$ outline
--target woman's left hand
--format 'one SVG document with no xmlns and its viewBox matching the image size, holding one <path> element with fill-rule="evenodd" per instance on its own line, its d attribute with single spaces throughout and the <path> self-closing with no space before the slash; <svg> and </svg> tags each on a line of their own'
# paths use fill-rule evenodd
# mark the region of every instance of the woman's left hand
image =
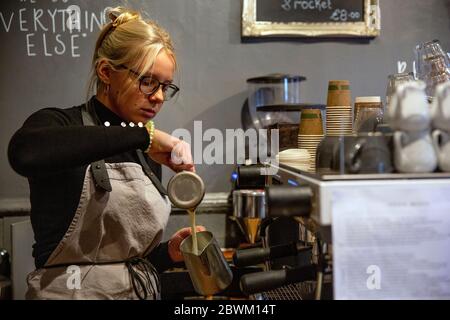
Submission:
<svg viewBox="0 0 450 320">
<path fill-rule="evenodd" d="M 180 262 L 184 261 L 184 259 L 180 249 L 181 242 L 193 232 L 190 231 L 192 231 L 190 227 L 189 227 L 178 230 L 172 237 L 171 237 L 168 243 L 168 251 L 169 255 L 173 262 Z M 203 226 L 196 226 L 196 230 L 197 232 L 204 231 L 207 229 Z"/>
</svg>

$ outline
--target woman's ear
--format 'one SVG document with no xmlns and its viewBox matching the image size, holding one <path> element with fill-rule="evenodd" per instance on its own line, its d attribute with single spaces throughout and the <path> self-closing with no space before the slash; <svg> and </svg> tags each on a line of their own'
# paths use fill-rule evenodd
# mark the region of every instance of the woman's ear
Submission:
<svg viewBox="0 0 450 320">
<path fill-rule="evenodd" d="M 107 85 L 109 85 L 111 81 L 110 77 L 111 75 L 111 67 L 107 61 L 105 60 L 101 60 L 97 65 L 96 69 L 97 75 L 101 82 Z"/>
</svg>

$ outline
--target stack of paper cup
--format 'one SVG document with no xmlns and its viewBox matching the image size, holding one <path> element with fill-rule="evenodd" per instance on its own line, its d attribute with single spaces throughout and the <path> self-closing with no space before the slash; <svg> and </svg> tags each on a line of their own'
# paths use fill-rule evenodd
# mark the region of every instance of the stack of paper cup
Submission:
<svg viewBox="0 0 450 320">
<path fill-rule="evenodd" d="M 351 97 L 350 84 L 348 80 L 333 80 L 329 81 L 326 114 L 326 136 L 339 136 L 352 135 L 353 129 L 353 109 L 351 101 Z"/>
<path fill-rule="evenodd" d="M 339 136 L 352 135 L 353 129 L 353 113 L 352 106 L 327 106 L 326 115 L 326 132 L 327 136 Z"/>
<path fill-rule="evenodd" d="M 310 155 L 310 163 L 308 171 L 314 173 L 316 170 L 316 154 L 317 148 L 319 144 L 324 137 L 323 133 L 322 135 L 299 135 L 298 138 L 298 146 L 300 149 L 304 149 L 308 151 Z"/>
<path fill-rule="evenodd" d="M 317 147 L 320 142 L 324 136 L 323 124 L 322 117 L 322 111 L 319 109 L 310 109 L 306 108 L 301 111 L 301 117 L 299 126 L 298 143 L 298 148 L 308 150 L 310 157 L 310 165 L 309 172 L 315 172 L 315 160 Z"/>
</svg>

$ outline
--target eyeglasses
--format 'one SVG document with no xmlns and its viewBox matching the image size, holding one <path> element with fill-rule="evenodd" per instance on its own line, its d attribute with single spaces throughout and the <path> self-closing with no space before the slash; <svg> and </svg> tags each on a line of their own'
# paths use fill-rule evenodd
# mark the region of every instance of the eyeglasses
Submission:
<svg viewBox="0 0 450 320">
<path fill-rule="evenodd" d="M 139 77 L 139 88 L 142 93 L 148 96 L 152 96 L 158 91 L 161 86 L 162 89 L 164 101 L 167 101 L 174 97 L 180 89 L 175 85 L 171 83 L 162 83 L 157 79 L 151 76 L 143 76 L 141 77 L 139 73 L 129 68 L 124 65 L 118 65 L 119 68 L 128 70 L 130 72 Z"/>
</svg>

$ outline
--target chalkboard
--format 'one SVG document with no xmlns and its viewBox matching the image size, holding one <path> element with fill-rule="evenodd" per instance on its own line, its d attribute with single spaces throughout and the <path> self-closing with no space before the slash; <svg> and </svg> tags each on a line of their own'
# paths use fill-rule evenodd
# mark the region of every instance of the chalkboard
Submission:
<svg viewBox="0 0 450 320">
<path fill-rule="evenodd" d="M 288 22 L 306 22 L 310 23 L 319 22 L 360 22 L 364 21 L 364 0 L 280 0 L 276 1 L 272 0 L 257 0 L 257 21 Z"/>
<path fill-rule="evenodd" d="M 242 33 L 243 37 L 260 36 L 304 36 L 317 37 L 324 36 L 328 37 L 339 36 L 373 37 L 379 35 L 380 27 L 380 18 L 378 0 L 243 0 Z"/>
</svg>

